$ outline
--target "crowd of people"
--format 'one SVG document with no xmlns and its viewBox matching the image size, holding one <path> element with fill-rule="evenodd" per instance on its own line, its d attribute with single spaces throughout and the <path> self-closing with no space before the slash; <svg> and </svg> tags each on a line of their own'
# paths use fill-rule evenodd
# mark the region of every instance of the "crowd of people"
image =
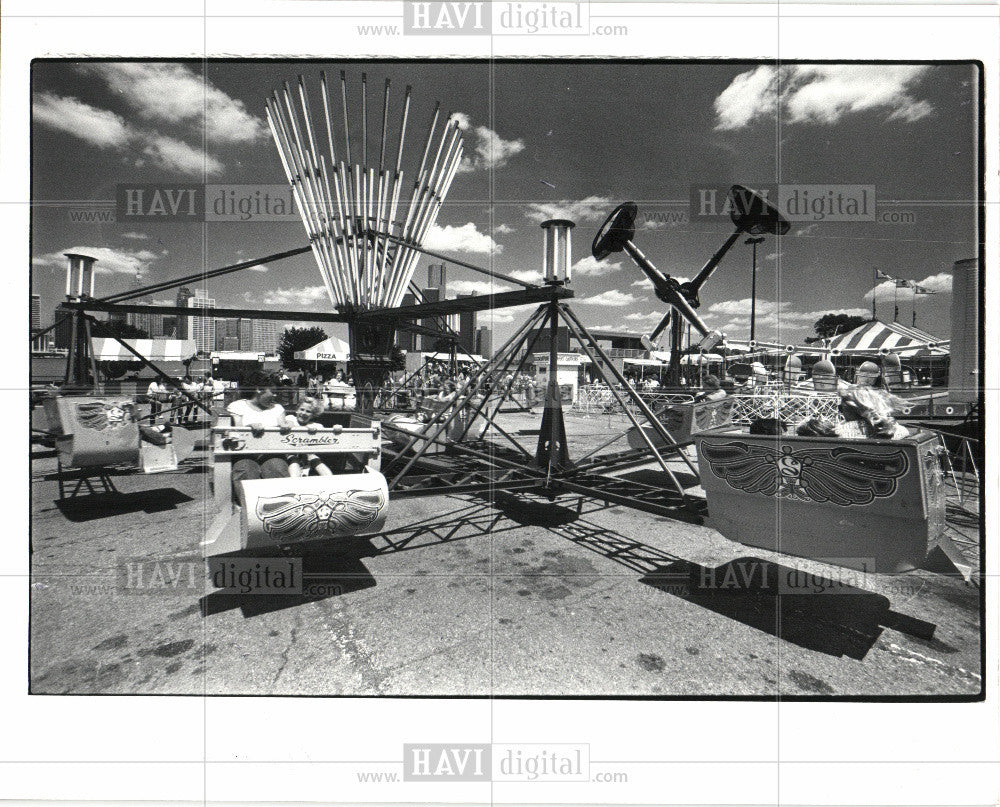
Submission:
<svg viewBox="0 0 1000 807">
<path fill-rule="evenodd" d="M 150 421 L 156 423 L 162 414 L 171 425 L 194 425 L 211 419 L 210 411 L 223 404 L 227 383 L 213 377 L 212 373 L 205 373 L 200 380 L 196 380 L 189 374 L 175 379 L 175 384 L 168 384 L 159 378 L 154 378 L 147 388 L 146 396 L 150 405 Z"/>
</svg>

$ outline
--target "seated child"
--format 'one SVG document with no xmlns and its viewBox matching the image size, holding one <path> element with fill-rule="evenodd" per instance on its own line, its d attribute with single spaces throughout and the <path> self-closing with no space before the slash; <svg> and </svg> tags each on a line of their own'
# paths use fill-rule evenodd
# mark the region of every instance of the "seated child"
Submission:
<svg viewBox="0 0 1000 807">
<path fill-rule="evenodd" d="M 315 398 L 306 397 L 301 400 L 293 415 L 286 415 L 282 423 L 282 431 L 287 431 L 293 428 L 306 427 L 309 433 L 313 434 L 324 428 L 313 419 L 323 411 L 322 402 Z M 287 457 L 289 476 L 294 478 L 308 474 L 310 470 L 315 475 L 329 476 L 333 473 L 317 454 L 292 454 Z"/>
</svg>

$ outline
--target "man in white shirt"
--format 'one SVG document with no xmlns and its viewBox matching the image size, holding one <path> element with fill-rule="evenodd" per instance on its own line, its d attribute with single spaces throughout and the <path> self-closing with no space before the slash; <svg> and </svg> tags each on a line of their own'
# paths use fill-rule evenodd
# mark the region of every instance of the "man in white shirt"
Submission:
<svg viewBox="0 0 1000 807">
<path fill-rule="evenodd" d="M 232 402 L 227 408 L 227 412 L 232 415 L 236 426 L 249 427 L 255 436 L 261 436 L 266 428 L 276 428 L 283 425 L 285 410 L 276 400 L 271 380 L 265 373 L 259 371 L 251 375 L 246 383 L 250 396 Z M 245 457 L 232 464 L 232 480 L 237 496 L 242 492 L 237 483 L 245 479 L 276 478 L 289 476 L 288 462 L 281 456 L 266 457 Z"/>
<path fill-rule="evenodd" d="M 166 386 L 158 378 L 154 378 L 148 386 L 147 393 L 151 408 L 150 413 L 151 423 L 155 423 L 161 412 L 163 403 L 169 400 L 169 392 Z"/>
</svg>

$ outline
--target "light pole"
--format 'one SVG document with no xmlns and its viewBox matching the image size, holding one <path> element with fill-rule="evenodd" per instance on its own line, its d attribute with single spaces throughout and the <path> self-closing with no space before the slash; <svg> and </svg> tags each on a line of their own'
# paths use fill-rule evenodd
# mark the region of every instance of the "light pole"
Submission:
<svg viewBox="0 0 1000 807">
<path fill-rule="evenodd" d="M 750 237 L 745 240 L 745 244 L 752 245 L 752 281 L 751 304 L 750 339 L 751 341 L 755 340 L 755 324 L 756 302 L 756 268 L 757 262 L 756 258 L 757 252 L 757 245 L 764 241 L 764 236 Z"/>
</svg>

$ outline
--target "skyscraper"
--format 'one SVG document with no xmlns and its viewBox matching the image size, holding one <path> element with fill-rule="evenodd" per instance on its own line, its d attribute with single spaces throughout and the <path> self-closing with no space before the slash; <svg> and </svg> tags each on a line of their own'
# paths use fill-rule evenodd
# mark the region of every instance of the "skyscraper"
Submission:
<svg viewBox="0 0 1000 807">
<path fill-rule="evenodd" d="M 127 314 L 126 322 L 131 325 L 142 330 L 152 338 L 156 338 L 162 335 L 162 315 L 155 315 L 150 313 Z M 153 301 L 151 297 L 146 296 L 135 300 L 135 304 L 152 305 Z"/>
<path fill-rule="evenodd" d="M 253 321 L 246 318 L 240 318 L 238 321 L 238 333 L 237 331 L 239 351 L 253 351 Z"/>
<path fill-rule="evenodd" d="M 411 352 L 415 351 L 417 343 L 416 334 L 412 332 L 401 329 L 397 331 L 397 346 L 404 351 Z M 402 306 L 408 306 L 416 304 L 415 294 L 407 293 L 402 297 Z"/>
<path fill-rule="evenodd" d="M 191 338 L 191 318 L 184 316 L 178 316 L 175 325 L 175 338 L 180 339 L 186 339 Z M 189 307 L 187 302 L 195 296 L 188 287 L 182 287 L 177 291 L 176 306 L 184 308 Z"/>
<path fill-rule="evenodd" d="M 458 329 L 459 339 L 459 347 L 467 353 L 475 353 L 477 338 L 476 332 L 477 324 L 477 312 L 473 311 L 459 313 L 459 328 Z M 471 294 L 466 295 L 458 295 L 458 299 L 476 296 Z"/>
<path fill-rule="evenodd" d="M 189 330 L 190 336 L 186 338 L 193 338 L 198 352 L 210 352 L 215 349 L 215 322 L 212 316 L 194 316 L 188 318 L 190 322 Z M 196 289 L 194 294 L 187 302 L 190 308 L 210 309 L 215 307 L 215 299 L 207 297 L 207 291 Z"/>
<path fill-rule="evenodd" d="M 40 312 L 41 298 L 39 294 L 31 294 L 30 321 L 30 328 L 33 333 L 41 328 L 41 319 Z"/>
<path fill-rule="evenodd" d="M 261 353 L 272 354 L 276 352 L 279 339 L 283 328 L 279 327 L 279 322 L 272 320 L 253 320 L 253 345 L 252 350 Z"/>
<path fill-rule="evenodd" d="M 432 264 L 428 265 L 428 278 L 427 287 L 439 289 L 440 293 L 438 299 L 442 300 L 446 299 L 446 264 L 441 263 L 439 264 Z"/>
<path fill-rule="evenodd" d="M 442 299 L 440 288 L 432 287 L 424 290 L 423 293 L 424 302 L 430 303 L 437 302 Z M 436 338 L 429 335 L 421 335 L 420 340 L 421 350 L 425 352 L 431 352 L 435 350 L 434 345 Z M 431 318 L 419 320 L 419 324 L 424 327 L 437 331 L 439 328 L 436 319 Z"/>
<path fill-rule="evenodd" d="M 475 352 L 479 355 L 487 359 L 492 358 L 492 336 L 491 329 L 487 326 L 480 326 L 476 333 L 476 347 Z"/>
</svg>

